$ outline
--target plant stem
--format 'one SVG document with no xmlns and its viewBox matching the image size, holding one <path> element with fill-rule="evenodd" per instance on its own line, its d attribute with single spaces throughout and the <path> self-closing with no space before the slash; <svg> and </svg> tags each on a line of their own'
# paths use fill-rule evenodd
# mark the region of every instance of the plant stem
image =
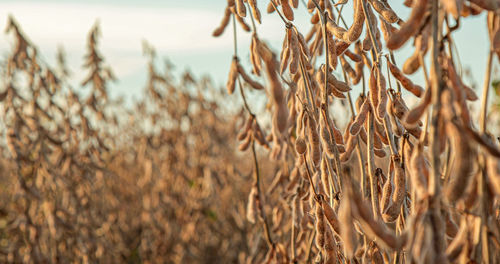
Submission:
<svg viewBox="0 0 500 264">
<path fill-rule="evenodd" d="M 483 86 L 482 97 L 481 102 L 480 129 L 482 133 L 486 132 L 487 116 L 487 110 L 489 90 L 491 75 L 491 70 L 494 52 L 491 49 L 488 56 L 487 66 L 485 74 L 485 78 Z"/>
</svg>

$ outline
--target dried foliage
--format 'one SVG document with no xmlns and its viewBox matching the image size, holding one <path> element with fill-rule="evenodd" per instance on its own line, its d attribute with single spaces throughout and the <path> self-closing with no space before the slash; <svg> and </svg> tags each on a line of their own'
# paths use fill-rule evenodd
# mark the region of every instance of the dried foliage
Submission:
<svg viewBox="0 0 500 264">
<path fill-rule="evenodd" d="M 59 66 L 54 70 L 41 60 L 36 48 L 25 36 L 13 18 L 9 18 L 7 33 L 14 36 L 14 49 L 3 65 L 1 99 L 2 140 L 0 161 L 2 188 L 0 204 L 0 263 L 191 263 L 196 262 L 213 263 L 220 259 L 236 262 L 240 253 L 234 247 L 251 251 L 247 240 L 252 226 L 244 220 L 250 166 L 234 166 L 244 163 L 245 158 L 235 154 L 236 125 L 243 121 L 237 116 L 227 115 L 227 109 L 221 108 L 214 98 L 221 101 L 226 97 L 222 91 L 215 88 L 209 79 L 196 80 L 187 72 L 178 81 L 171 73 L 171 66 L 167 66 L 164 74 L 159 70 L 155 52 L 149 45 L 145 45 L 145 53 L 149 61 L 149 78 L 143 98 L 133 106 L 126 106 L 123 101 L 109 99 L 107 88 L 114 77 L 98 49 L 99 26 L 93 27 L 89 35 L 88 50 L 84 65 L 89 74 L 82 84 L 91 91 L 78 92 L 69 85 L 68 74 L 62 53 L 58 56 Z"/>
</svg>

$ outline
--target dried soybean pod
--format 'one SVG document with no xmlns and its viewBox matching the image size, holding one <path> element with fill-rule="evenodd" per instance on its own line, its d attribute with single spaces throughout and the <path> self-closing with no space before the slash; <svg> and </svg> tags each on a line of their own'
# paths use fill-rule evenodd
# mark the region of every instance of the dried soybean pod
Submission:
<svg viewBox="0 0 500 264">
<path fill-rule="evenodd" d="M 476 101 L 478 98 L 477 94 L 475 93 L 473 89 L 466 85 L 461 81 L 462 83 L 462 87 L 464 90 L 466 97 L 467 100 L 472 101 Z"/>
<path fill-rule="evenodd" d="M 384 217 L 384 212 L 386 211 L 390 204 L 393 190 L 393 183 L 392 185 L 393 177 L 393 169 L 394 165 L 391 159 L 389 174 L 388 172 L 388 176 L 386 180 L 382 189 L 382 196 L 380 204 L 381 213 L 383 218 L 385 222 L 387 222 L 385 218 Z M 378 168 L 375 171 L 375 173 L 376 177 L 380 177 L 381 173 L 383 176 L 383 172 L 382 169 Z"/>
<path fill-rule="evenodd" d="M 290 41 L 288 45 L 290 49 L 291 54 L 291 58 L 290 67 L 289 69 L 291 74 L 293 74 L 297 73 L 300 57 L 299 43 L 298 38 L 294 30 L 290 29 L 286 30 L 290 32 L 289 42 Z"/>
<path fill-rule="evenodd" d="M 246 151 L 249 147 L 253 139 L 253 133 L 248 133 L 246 137 L 242 143 L 240 143 L 239 147 L 238 145 L 238 149 L 241 151 Z"/>
<path fill-rule="evenodd" d="M 330 134 L 327 127 L 324 122 L 322 118 L 320 121 L 320 132 L 321 144 L 324 150 L 330 158 L 335 158 L 335 142 L 333 142 L 330 136 Z"/>
<path fill-rule="evenodd" d="M 362 32 L 365 18 L 362 6 L 362 0 L 354 0 L 354 19 L 353 23 L 350 28 L 346 31 L 343 37 L 344 41 L 348 42 L 346 43 L 351 43 L 356 41 L 360 36 Z"/>
<path fill-rule="evenodd" d="M 379 16 L 389 23 L 396 23 L 399 19 L 399 18 L 396 14 L 391 8 L 386 5 L 386 1 L 385 3 L 379 0 L 370 0 L 370 2 L 375 10 L 376 11 L 382 16 Z"/>
<path fill-rule="evenodd" d="M 252 79 L 249 75 L 247 75 L 242 66 L 238 63 L 237 67 L 239 74 L 243 79 L 246 83 L 247 83 L 253 88 L 257 90 L 262 90 L 265 88 L 261 84 L 253 80 Z"/>
<path fill-rule="evenodd" d="M 319 135 L 318 136 L 316 121 L 312 118 L 310 117 L 306 120 L 308 120 L 308 124 L 307 128 L 308 134 L 308 138 L 311 145 L 311 151 L 312 149 L 311 158 L 315 166 L 318 166 L 321 158 L 320 142 Z"/>
<path fill-rule="evenodd" d="M 296 31 L 299 42 L 301 50 L 307 59 L 308 57 L 309 59 L 310 55 L 309 50 L 306 42 L 302 34 L 298 31 Z"/>
<path fill-rule="evenodd" d="M 343 137 L 341 132 L 335 125 L 333 121 L 329 118 L 328 117 L 328 122 L 331 129 L 332 129 L 333 135 L 333 139 L 334 139 L 336 144 L 338 145 L 342 145 L 344 144 Z"/>
<path fill-rule="evenodd" d="M 468 230 L 467 221 L 463 218 L 462 218 L 459 229 L 457 234 L 453 239 L 448 245 L 446 249 L 446 255 L 450 263 L 454 263 L 461 252 L 463 247 L 467 242 L 467 236 Z"/>
<path fill-rule="evenodd" d="M 345 40 L 344 37 L 346 35 L 347 31 L 343 28 L 337 25 L 334 21 L 330 20 L 328 20 L 327 24 L 327 28 L 330 33 L 336 37 L 336 38 L 344 41 L 348 44 L 350 44 L 350 42 L 346 41 Z M 338 52 L 337 55 L 339 55 Z"/>
<path fill-rule="evenodd" d="M 406 186 L 404 169 L 399 156 L 393 157 L 394 165 L 394 190 L 391 197 L 391 203 L 389 207 L 383 212 L 382 216 L 386 222 L 395 222 L 401 211 L 401 206 L 405 198 L 406 192 L 405 186 Z"/>
<path fill-rule="evenodd" d="M 296 152 L 300 155 L 304 154 L 305 153 L 307 148 L 306 145 L 304 138 L 300 137 L 296 139 L 295 146 Z"/>
<path fill-rule="evenodd" d="M 222 34 L 229 23 L 231 14 L 231 11 L 229 7 L 226 7 L 223 19 L 221 21 L 220 25 L 213 31 L 212 35 L 215 37 L 222 35 Z"/>
<path fill-rule="evenodd" d="M 355 79 L 357 75 L 353 68 L 352 67 L 346 60 L 344 57 L 345 56 L 340 56 L 340 61 L 343 68 L 345 72 L 347 72 L 350 77 L 350 78 Z"/>
<path fill-rule="evenodd" d="M 384 77 L 380 71 L 381 70 L 377 68 L 377 76 L 378 96 L 378 101 L 379 103 L 377 107 L 376 112 L 377 117 L 380 121 L 384 119 L 386 115 L 386 111 L 387 101 L 388 100 L 387 95 L 386 86 L 386 82 Z"/>
<path fill-rule="evenodd" d="M 373 66 L 370 73 L 369 82 L 369 91 L 370 91 L 369 95 L 371 103 L 371 108 L 375 110 L 378 104 L 378 92 L 377 79 L 374 71 L 376 67 L 374 66 Z"/>
<path fill-rule="evenodd" d="M 326 228 L 325 239 L 324 249 L 325 251 L 325 258 L 324 263 L 327 264 L 336 264 L 338 258 L 337 247 L 334 236 L 330 228 Z"/>
<path fill-rule="evenodd" d="M 362 62 L 362 57 L 359 55 L 350 51 L 349 49 L 346 49 L 344 53 L 347 56 L 353 61 L 356 62 Z M 356 42 L 356 44 L 358 43 L 360 42 Z"/>
<path fill-rule="evenodd" d="M 420 67 L 420 62 L 419 55 L 422 51 L 418 48 L 418 44 L 416 44 L 416 48 L 414 54 L 407 59 L 404 63 L 402 68 L 402 72 L 405 74 L 412 74 L 416 72 Z M 418 43 L 422 41 L 422 36 L 420 35 L 416 38 L 415 42 Z"/>
<path fill-rule="evenodd" d="M 348 86 L 348 84 L 342 81 L 337 80 L 330 72 L 328 75 L 328 83 L 332 85 L 337 91 L 342 92 L 348 92 L 352 89 Z"/>
<path fill-rule="evenodd" d="M 243 29 L 244 31 L 249 32 L 251 31 L 251 28 L 250 27 L 241 16 L 237 15 L 235 15 L 235 17 L 237 21 Z"/>
<path fill-rule="evenodd" d="M 352 153 L 356 146 L 357 142 L 357 137 L 353 136 L 349 136 L 345 144 L 345 152 L 341 154 L 340 158 L 342 162 L 344 162 L 348 161 L 351 157 Z"/>
<path fill-rule="evenodd" d="M 241 130 L 241 131 L 238 135 L 237 139 L 241 141 L 242 140 L 244 139 L 252 127 L 253 122 L 254 124 L 254 120 L 253 116 L 249 115 L 249 117 L 247 118 L 245 123 Z"/>
<path fill-rule="evenodd" d="M 470 141 L 460 129 L 452 123 L 447 125 L 447 131 L 453 141 L 453 148 L 455 156 L 454 162 L 454 166 L 448 182 L 446 185 L 445 194 L 450 202 L 455 202 L 462 197 L 472 178 L 472 174 L 474 170 L 474 162 L 476 154 L 475 148 L 470 145 Z"/>
<path fill-rule="evenodd" d="M 261 22 L 261 15 L 260 11 L 257 6 L 257 1 L 255 0 L 248 0 L 248 2 L 251 8 L 253 17 L 254 17 L 256 21 L 260 24 Z"/>
<path fill-rule="evenodd" d="M 288 63 L 290 58 L 291 52 L 289 44 L 290 43 L 291 33 L 291 29 L 287 29 L 286 31 L 286 35 L 283 42 L 283 47 L 281 52 L 280 69 L 280 74 L 284 74 L 283 73 L 286 69 L 288 67 Z"/>
<path fill-rule="evenodd" d="M 424 20 L 424 16 L 427 8 L 427 4 L 428 0 L 421 0 L 419 1 L 413 1 L 413 5 L 411 13 L 409 19 L 401 26 L 399 30 L 393 33 L 391 37 L 387 42 L 387 46 L 390 50 L 394 50 L 400 48 L 408 39 L 416 34 Z"/>
<path fill-rule="evenodd" d="M 413 84 L 413 82 L 405 76 L 404 75 L 396 66 L 389 61 L 387 61 L 390 70 L 392 74 L 401 84 L 404 88 L 412 93 L 417 97 L 421 97 L 424 91 L 423 88 L 417 85 Z"/>
<path fill-rule="evenodd" d="M 233 58 L 229 73 L 228 80 L 226 87 L 229 94 L 231 94 L 234 92 L 235 88 L 236 80 L 238 76 L 238 60 L 237 58 Z"/>
<path fill-rule="evenodd" d="M 348 47 L 349 47 L 350 43 L 349 43 L 342 41 L 337 41 L 336 44 L 336 48 L 337 56 L 339 56 L 343 54 Z"/>
<path fill-rule="evenodd" d="M 257 49 L 259 39 L 258 41 L 258 39 L 256 33 L 252 34 L 252 39 L 250 47 L 250 57 L 253 68 L 253 72 L 258 76 L 260 76 L 260 72 L 262 67 L 260 56 Z"/>
<path fill-rule="evenodd" d="M 325 223 L 325 219 L 324 212 L 321 205 L 324 201 L 322 200 L 321 195 L 318 195 L 318 201 L 316 204 L 315 214 L 316 218 L 316 222 L 315 226 L 316 230 L 316 236 L 315 243 L 317 247 L 321 249 L 324 246 L 325 242 L 325 232 L 326 228 Z"/>
<path fill-rule="evenodd" d="M 429 169 L 425 161 L 424 155 L 422 150 L 423 146 L 420 143 L 416 148 L 413 148 L 413 153 L 405 153 L 407 156 L 411 154 L 411 159 L 409 164 L 410 180 L 411 178 L 412 187 L 416 189 L 415 193 L 423 197 L 427 194 L 428 190 L 427 185 L 427 180 L 429 176 Z"/>
<path fill-rule="evenodd" d="M 327 32 L 327 34 L 328 38 L 327 39 L 328 43 L 328 47 L 329 53 L 328 51 L 329 59 L 328 57 L 329 63 L 329 65 L 335 70 L 338 63 L 337 57 L 336 44 L 333 38 L 329 32 Z"/>
<path fill-rule="evenodd" d="M 344 252 L 346 257 L 350 259 L 353 257 L 357 247 L 358 242 L 357 239 L 354 226 L 354 223 L 351 210 L 352 207 L 350 199 L 348 195 L 345 195 L 342 199 L 340 203 L 338 214 L 338 218 L 340 223 L 340 236 L 343 242 L 344 246 Z"/>
<path fill-rule="evenodd" d="M 288 2 L 288 1 L 284 0 L 286 1 L 281 1 L 281 4 L 284 16 L 290 21 L 293 21 L 294 19 L 294 15 L 293 11 Z"/>
<path fill-rule="evenodd" d="M 255 223 L 256 219 L 258 216 L 258 205 L 257 205 L 259 197 L 258 196 L 258 191 L 257 186 L 254 182 L 250 191 L 248 201 L 247 208 L 247 212 L 246 216 L 248 221 L 253 224 Z"/>
<path fill-rule="evenodd" d="M 235 0 L 236 5 L 236 9 L 238 16 L 242 17 L 246 17 L 246 8 L 244 2 L 243 4 L 243 0 Z"/>
<path fill-rule="evenodd" d="M 427 89 L 424 95 L 423 101 L 419 103 L 416 107 L 409 111 L 405 117 L 405 122 L 408 124 L 415 124 L 421 118 L 431 101 L 431 95 L 432 97 L 431 89 Z"/>
<path fill-rule="evenodd" d="M 351 135 L 355 136 L 358 134 L 370 111 L 370 102 L 366 98 L 362 105 L 359 112 L 351 126 L 349 131 Z"/>
<path fill-rule="evenodd" d="M 323 207 L 324 214 L 328 222 L 334 231 L 338 234 L 340 234 L 340 225 L 339 220 L 337 215 L 333 209 L 327 202 L 323 202 L 322 205 L 322 209 Z"/>
</svg>

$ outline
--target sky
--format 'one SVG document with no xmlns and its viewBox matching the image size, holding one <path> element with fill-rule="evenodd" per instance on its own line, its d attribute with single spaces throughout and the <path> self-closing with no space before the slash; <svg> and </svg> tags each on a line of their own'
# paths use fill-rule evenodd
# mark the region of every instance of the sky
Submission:
<svg viewBox="0 0 500 264">
<path fill-rule="evenodd" d="M 127 99 L 136 98 L 140 95 L 146 82 L 146 60 L 142 54 L 142 43 L 145 39 L 155 47 L 159 56 L 168 58 L 176 67 L 176 71 L 188 70 L 198 77 L 209 75 L 222 87 L 225 83 L 233 51 L 232 34 L 231 27 L 221 37 L 215 38 L 210 35 L 220 22 L 227 0 L 190 0 L 186 1 L 158 0 L 0 0 L 0 28 L 4 28 L 9 14 L 13 15 L 31 41 L 37 45 L 45 61 L 54 66 L 57 48 L 62 45 L 67 56 L 67 61 L 74 78 L 80 81 L 84 79 L 86 72 L 81 70 L 88 31 L 98 20 L 100 24 L 102 33 L 100 47 L 107 63 L 111 65 L 119 81 L 111 87 L 111 95 L 124 95 Z M 482 86 L 488 46 L 488 38 L 485 24 L 486 16 L 464 18 L 461 24 L 462 28 L 454 35 L 462 64 L 471 71 L 478 86 Z M 263 14 L 263 24 L 256 26 L 260 37 L 265 40 L 276 50 L 281 47 L 284 30 L 283 23 L 276 14 L 265 14 L 268 0 L 258 0 L 258 4 Z M 248 63 L 249 59 L 248 49 L 251 35 L 238 29 L 238 52 L 244 63 Z M 296 13 L 295 25 L 303 32 L 307 32 L 309 15 L 301 6 Z M 2 33 L 0 37 L 0 54 L 7 54 L 13 45 L 12 37 Z M 397 13 L 405 20 L 410 10 L 403 6 L 400 1 L 389 1 Z M 403 49 L 396 54 L 396 58 L 407 58 L 412 52 L 412 46 L 407 43 Z M 420 72 L 410 78 L 419 81 L 423 80 Z M 353 16 L 348 9 L 344 13 L 346 17 Z"/>
</svg>

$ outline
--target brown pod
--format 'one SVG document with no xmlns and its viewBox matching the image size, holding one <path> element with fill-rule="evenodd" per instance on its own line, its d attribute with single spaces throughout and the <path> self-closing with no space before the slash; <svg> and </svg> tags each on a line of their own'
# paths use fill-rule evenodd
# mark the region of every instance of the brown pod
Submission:
<svg viewBox="0 0 500 264">
<path fill-rule="evenodd" d="M 376 115 L 379 120 L 383 120 L 386 115 L 387 99 L 388 101 L 386 87 L 386 82 L 384 76 L 381 74 L 380 69 L 377 68 L 377 76 L 378 96 L 378 101 L 379 103 L 376 110 Z"/>
<path fill-rule="evenodd" d="M 238 15 L 235 15 L 235 17 L 237 21 L 243 29 L 244 31 L 249 32 L 251 31 L 251 29 L 249 25 L 245 22 L 244 18 Z M 234 14 L 236 11 L 234 9 L 234 7 L 232 7 L 231 10 Z"/>
<path fill-rule="evenodd" d="M 250 49 L 250 55 L 251 61 L 253 68 L 253 72 L 258 76 L 260 76 L 260 72 L 262 68 L 261 60 L 257 49 L 259 39 L 258 41 L 258 39 L 256 33 L 252 34 L 252 39 Z"/>
<path fill-rule="evenodd" d="M 283 0 L 285 1 L 281 1 L 281 4 L 284 16 L 290 21 L 293 21 L 294 19 L 294 15 L 293 11 L 288 2 L 289 1 Z"/>
<path fill-rule="evenodd" d="M 392 74 L 401 84 L 404 88 L 412 93 L 417 97 L 421 97 L 424 91 L 425 90 L 421 87 L 417 85 L 413 84 L 413 82 L 405 76 L 404 75 L 396 66 L 389 61 L 387 61 L 390 70 Z"/>
<path fill-rule="evenodd" d="M 307 149 L 306 144 L 304 138 L 300 137 L 296 139 L 295 146 L 296 152 L 300 155 L 301 155 L 305 153 Z"/>
<path fill-rule="evenodd" d="M 326 228 L 325 239 L 324 249 L 325 253 L 325 257 L 324 263 L 327 264 L 336 264 L 338 260 L 338 249 L 335 240 L 334 236 L 330 228 Z"/>
<path fill-rule="evenodd" d="M 257 90 L 262 90 L 265 88 L 261 84 L 251 79 L 252 78 L 248 75 L 247 75 L 242 66 L 238 63 L 237 68 L 240 75 L 246 83 L 247 83 L 253 88 Z"/>
<path fill-rule="evenodd" d="M 275 12 L 275 7 L 274 9 L 273 1 L 269 1 L 268 5 L 266 10 L 268 14 Z"/>
<path fill-rule="evenodd" d="M 290 46 L 289 45 L 291 37 L 291 29 L 287 29 L 286 32 L 285 39 L 284 37 L 283 45 L 280 58 L 281 58 L 280 63 L 280 74 L 283 74 L 287 67 L 288 67 L 288 63 L 290 58 L 291 52 Z"/>
<path fill-rule="evenodd" d="M 473 178 L 474 164 L 476 153 L 476 149 L 470 145 L 470 141 L 457 126 L 450 124 L 446 127 L 450 137 L 453 141 L 453 148 L 455 157 L 454 161 L 454 165 L 447 184 L 446 185 L 445 194 L 450 202 L 455 202 L 462 197 L 472 178 Z"/>
<path fill-rule="evenodd" d="M 310 55 L 307 43 L 304 38 L 302 34 L 298 31 L 297 30 L 297 34 L 301 50 L 306 58 L 309 58 L 310 56 Z"/>
<path fill-rule="evenodd" d="M 334 231 L 338 234 L 340 234 L 340 225 L 339 220 L 337 215 L 333 209 L 328 203 L 329 202 L 324 201 L 322 204 L 322 209 L 323 207 L 324 214 L 329 224 Z"/>
<path fill-rule="evenodd" d="M 289 36 L 289 41 L 290 41 L 288 45 L 291 51 L 291 56 L 290 69 L 289 69 L 291 74 L 293 74 L 297 73 L 300 60 L 300 50 L 298 38 L 294 30 L 293 29 L 289 29 L 290 37 Z"/>
<path fill-rule="evenodd" d="M 370 111 L 370 104 L 369 100 L 365 100 L 362 105 L 359 112 L 351 126 L 349 131 L 351 135 L 355 136 L 358 134 Z"/>
<path fill-rule="evenodd" d="M 254 17 L 256 21 L 260 24 L 261 22 L 261 15 L 260 11 L 257 6 L 257 1 L 255 0 L 248 0 L 248 2 L 251 8 L 253 17 Z"/>
<path fill-rule="evenodd" d="M 420 145 L 415 148 L 413 148 L 413 152 L 408 152 L 410 151 L 405 152 L 405 156 L 409 157 L 411 154 L 411 159 L 409 165 L 408 163 L 409 168 L 410 176 L 412 187 L 416 189 L 415 193 L 421 197 L 425 197 L 425 196 L 428 191 L 427 184 L 427 180 L 429 176 L 429 168 L 425 160 L 422 148 Z"/>
<path fill-rule="evenodd" d="M 414 124 L 418 122 L 421 117 L 422 117 L 431 101 L 431 95 L 432 97 L 431 89 L 427 89 L 424 95 L 423 101 L 419 103 L 416 107 L 409 111 L 405 117 L 405 123 L 410 124 Z"/>
<path fill-rule="evenodd" d="M 327 127 L 324 123 L 323 119 L 321 119 L 320 122 L 320 134 L 321 144 L 323 148 L 323 149 L 327 154 L 329 158 L 335 158 L 335 147 L 336 147 L 335 143 L 331 139 L 329 131 Z"/>
<path fill-rule="evenodd" d="M 332 36 L 331 38 L 331 34 L 328 33 L 327 44 L 328 44 L 328 48 L 329 54 L 328 52 L 329 58 L 328 57 L 329 62 L 329 66 L 333 68 L 335 70 L 338 63 L 337 57 L 336 44 L 333 38 Z"/>
<path fill-rule="evenodd" d="M 359 55 L 350 51 L 349 49 L 346 49 L 344 53 L 344 55 L 348 56 L 352 61 L 357 62 L 362 62 L 362 58 L 361 55 Z M 360 42 L 356 42 L 356 46 L 358 43 Z"/>
<path fill-rule="evenodd" d="M 382 216 L 386 222 L 395 222 L 400 213 L 402 205 L 406 195 L 406 189 L 405 174 L 404 169 L 402 166 L 401 161 L 399 157 L 395 157 L 394 159 L 394 190 L 391 197 L 391 203 L 389 207 L 383 212 Z"/>
<path fill-rule="evenodd" d="M 249 147 L 253 139 L 253 133 L 249 132 L 246 137 L 242 143 L 240 143 L 239 147 L 238 145 L 238 149 L 241 151 L 246 151 Z"/>
<path fill-rule="evenodd" d="M 246 120 L 244 125 L 241 130 L 241 131 L 238 135 L 237 139 L 240 141 L 246 138 L 247 133 L 249 132 L 252 127 L 253 123 L 254 125 L 254 120 L 253 116 L 250 115 Z M 242 136 L 243 135 L 245 136 Z"/>
<path fill-rule="evenodd" d="M 353 150 L 355 149 L 357 142 L 357 137 L 351 136 L 347 139 L 345 146 L 345 152 L 341 154 L 340 158 L 342 162 L 346 162 L 347 161 L 351 158 Z"/>
<path fill-rule="evenodd" d="M 258 196 L 258 189 L 256 184 L 253 184 L 253 185 L 249 194 L 248 202 L 247 207 L 247 212 L 246 216 L 248 221 L 253 224 L 255 223 L 258 216 L 258 205 L 257 205 L 259 197 Z"/>
<path fill-rule="evenodd" d="M 323 202 L 321 198 L 320 198 L 318 202 L 317 204 L 316 202 L 316 211 L 315 209 L 316 222 L 315 226 L 316 230 L 316 237 L 315 242 L 316 246 L 320 249 L 324 247 L 325 241 L 325 233 L 326 231 L 324 211 L 323 211 L 321 203 Z"/>
<path fill-rule="evenodd" d="M 343 54 L 348 47 L 349 47 L 350 43 L 349 43 L 342 41 L 336 41 L 336 48 L 337 56 L 339 56 Z"/>
<path fill-rule="evenodd" d="M 396 23 L 399 19 L 399 18 L 393 10 L 389 7 L 387 2 L 383 2 L 379 0 L 370 0 L 370 2 L 375 10 L 379 13 L 381 18 L 382 18 L 389 23 Z"/>
<path fill-rule="evenodd" d="M 356 41 L 360 36 L 362 32 L 365 18 L 362 5 L 364 5 L 360 2 L 364 0 L 353 0 L 354 2 L 354 19 L 353 23 L 350 28 L 346 31 L 343 37 L 344 41 L 348 43 L 352 43 Z"/>
<path fill-rule="evenodd" d="M 225 12 L 222 20 L 221 21 L 220 25 L 213 31 L 212 35 L 215 37 L 222 35 L 222 34 L 229 23 L 231 14 L 231 11 L 229 7 L 228 6 L 225 10 Z"/>
<path fill-rule="evenodd" d="M 327 25 L 327 30 L 338 39 L 342 40 L 346 42 L 348 45 L 351 42 L 345 41 L 344 37 L 344 36 L 347 32 L 345 29 L 339 26 L 332 20 L 328 20 Z M 338 52 L 337 55 L 339 55 Z"/>
<path fill-rule="evenodd" d="M 340 56 L 340 60 L 342 67 L 347 74 L 349 75 L 351 79 L 355 79 L 357 76 L 356 72 L 354 70 L 350 64 L 348 63 L 344 57 L 345 56 Z"/>
<path fill-rule="evenodd" d="M 420 26 L 424 21 L 424 16 L 427 9 L 427 4 L 428 0 L 421 0 L 419 1 L 413 1 L 413 5 L 411 13 L 409 19 L 401 26 L 399 30 L 393 33 L 391 37 L 387 42 L 387 46 L 390 50 L 394 50 L 400 48 L 408 39 L 416 34 L 420 27 Z"/>
<path fill-rule="evenodd" d="M 316 121 L 312 118 L 308 118 L 308 124 L 307 128 L 308 134 L 308 139 L 311 145 L 311 152 L 312 150 L 311 157 L 313 162 L 315 166 L 319 166 L 321 157 L 320 142 L 320 138 L 318 134 L 317 129 Z"/>
<path fill-rule="evenodd" d="M 229 94 L 231 94 L 234 92 L 236 84 L 236 80 L 238 76 L 238 62 L 236 58 L 232 60 L 232 62 L 228 78 L 228 81 L 226 87 Z"/>
<path fill-rule="evenodd" d="M 392 33 L 396 31 L 397 29 L 387 22 L 381 17 L 379 17 L 379 21 L 380 19 L 382 33 L 385 41 L 387 42 L 392 34 Z"/>
<path fill-rule="evenodd" d="M 393 178 L 393 163 L 391 160 L 390 167 L 391 167 L 389 172 L 388 177 L 383 186 L 382 191 L 382 195 L 380 205 L 381 213 L 383 218 L 385 222 L 387 222 L 384 216 L 384 213 L 389 207 L 393 190 L 393 182 L 392 184 Z M 382 169 L 378 168 L 375 171 L 376 178 L 377 177 L 381 177 L 378 175 L 383 174 L 383 173 Z"/>
<path fill-rule="evenodd" d="M 369 82 L 369 91 L 370 91 L 369 95 L 371 103 L 371 108 L 375 110 L 378 104 L 378 89 L 377 80 L 375 72 L 375 66 L 373 66 L 370 73 Z"/>
<path fill-rule="evenodd" d="M 330 118 L 328 118 L 328 123 L 331 129 L 332 129 L 333 135 L 333 139 L 334 139 L 336 144 L 339 145 L 343 145 L 344 143 L 342 134 L 340 130 L 338 129 Z"/>
<path fill-rule="evenodd" d="M 235 0 L 237 13 L 240 17 L 246 17 L 246 8 L 244 3 L 243 0 Z"/>
</svg>

